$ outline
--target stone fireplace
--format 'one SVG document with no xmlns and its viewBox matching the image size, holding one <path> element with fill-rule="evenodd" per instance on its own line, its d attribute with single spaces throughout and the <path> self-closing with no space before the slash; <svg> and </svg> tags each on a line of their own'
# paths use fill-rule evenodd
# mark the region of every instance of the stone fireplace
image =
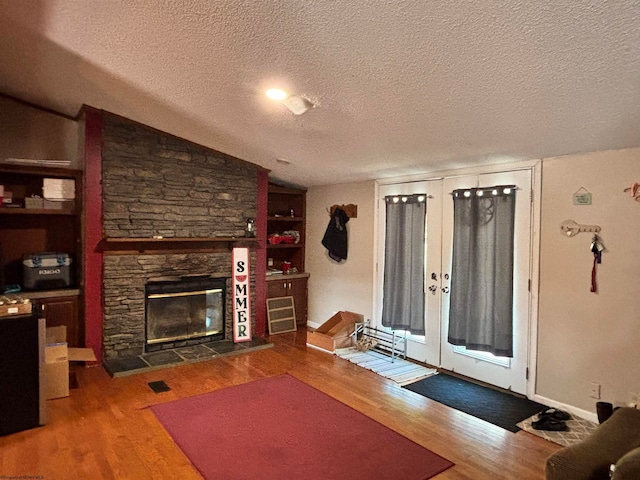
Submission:
<svg viewBox="0 0 640 480">
<path fill-rule="evenodd" d="M 172 136 L 105 112 L 102 136 L 102 229 L 106 248 L 103 254 L 103 336 L 104 360 L 132 357 L 159 348 L 170 348 L 172 341 L 177 347 L 189 338 L 168 340 L 148 341 L 146 320 L 148 313 L 147 285 L 170 280 L 198 277 L 217 280 L 223 290 L 224 309 L 221 330 L 203 337 L 232 338 L 231 299 L 232 254 L 228 243 L 206 244 L 203 239 L 243 237 L 247 218 L 256 218 L 258 187 L 258 166 Z M 255 324 L 255 279 L 256 251 L 252 247 L 250 251 L 251 273 L 250 277 L 252 324 Z M 175 309 L 176 317 L 182 317 L 187 308 L 185 304 Z M 128 246 L 115 248 L 108 244 L 124 245 L 123 240 Z"/>
</svg>

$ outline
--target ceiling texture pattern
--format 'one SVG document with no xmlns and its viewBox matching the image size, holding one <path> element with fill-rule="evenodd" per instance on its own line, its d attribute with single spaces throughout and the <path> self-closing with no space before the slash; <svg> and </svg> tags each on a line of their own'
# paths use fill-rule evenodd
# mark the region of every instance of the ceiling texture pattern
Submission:
<svg viewBox="0 0 640 480">
<path fill-rule="evenodd" d="M 302 186 L 330 184 L 593 151 L 640 146 L 640 0 L 476 0 L 388 0 L 352 1 L 340 0 L 238 1 L 187 0 L 0 0 L 0 92 L 74 116 L 83 104 L 103 109 L 271 169 L 272 177 Z M 263 94 L 270 87 L 280 87 L 309 100 L 317 106 L 299 117 Z"/>
</svg>

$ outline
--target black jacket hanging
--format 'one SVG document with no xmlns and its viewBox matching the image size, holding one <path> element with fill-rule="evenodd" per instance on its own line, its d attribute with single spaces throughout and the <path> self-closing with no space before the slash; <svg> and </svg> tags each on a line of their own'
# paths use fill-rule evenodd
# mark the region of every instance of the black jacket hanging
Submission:
<svg viewBox="0 0 640 480">
<path fill-rule="evenodd" d="M 324 236 L 321 243 L 328 249 L 328 255 L 337 262 L 347 259 L 348 244 L 347 243 L 347 231 L 346 224 L 349 220 L 349 218 L 343 209 L 336 208 L 331 216 L 331 218 Z"/>
</svg>

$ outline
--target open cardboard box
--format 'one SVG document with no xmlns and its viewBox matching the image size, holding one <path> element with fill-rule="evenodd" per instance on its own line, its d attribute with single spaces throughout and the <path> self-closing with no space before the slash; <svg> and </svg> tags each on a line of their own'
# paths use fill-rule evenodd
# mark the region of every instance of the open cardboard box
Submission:
<svg viewBox="0 0 640 480">
<path fill-rule="evenodd" d="M 66 326 L 46 327 L 45 367 L 46 377 L 46 398 L 51 399 L 65 397 L 69 396 L 69 362 L 74 361 L 96 361 L 95 354 L 91 348 L 69 348 L 66 339 Z"/>
<path fill-rule="evenodd" d="M 353 342 L 352 334 L 355 329 L 355 323 L 359 323 L 364 321 L 364 316 L 353 312 L 343 311 L 339 311 L 314 331 L 307 334 L 307 345 L 333 353 L 336 348 L 346 348 L 352 346 Z"/>
</svg>

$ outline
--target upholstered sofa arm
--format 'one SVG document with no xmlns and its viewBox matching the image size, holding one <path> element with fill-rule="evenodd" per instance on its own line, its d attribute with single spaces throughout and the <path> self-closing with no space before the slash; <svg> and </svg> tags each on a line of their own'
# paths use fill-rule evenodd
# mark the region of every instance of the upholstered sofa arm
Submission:
<svg viewBox="0 0 640 480">
<path fill-rule="evenodd" d="M 613 480 L 633 480 L 640 479 L 640 448 L 636 448 L 623 456 L 616 464 Z"/>
<path fill-rule="evenodd" d="M 640 447 L 640 410 L 629 408 L 620 408 L 614 412 L 610 418 L 602 424 L 585 440 L 556 452 L 547 459 L 546 466 L 546 480 L 583 480 L 608 479 L 610 465 L 615 464 L 626 454 L 632 450 Z M 634 477 L 621 477 L 625 479 Z"/>
</svg>

